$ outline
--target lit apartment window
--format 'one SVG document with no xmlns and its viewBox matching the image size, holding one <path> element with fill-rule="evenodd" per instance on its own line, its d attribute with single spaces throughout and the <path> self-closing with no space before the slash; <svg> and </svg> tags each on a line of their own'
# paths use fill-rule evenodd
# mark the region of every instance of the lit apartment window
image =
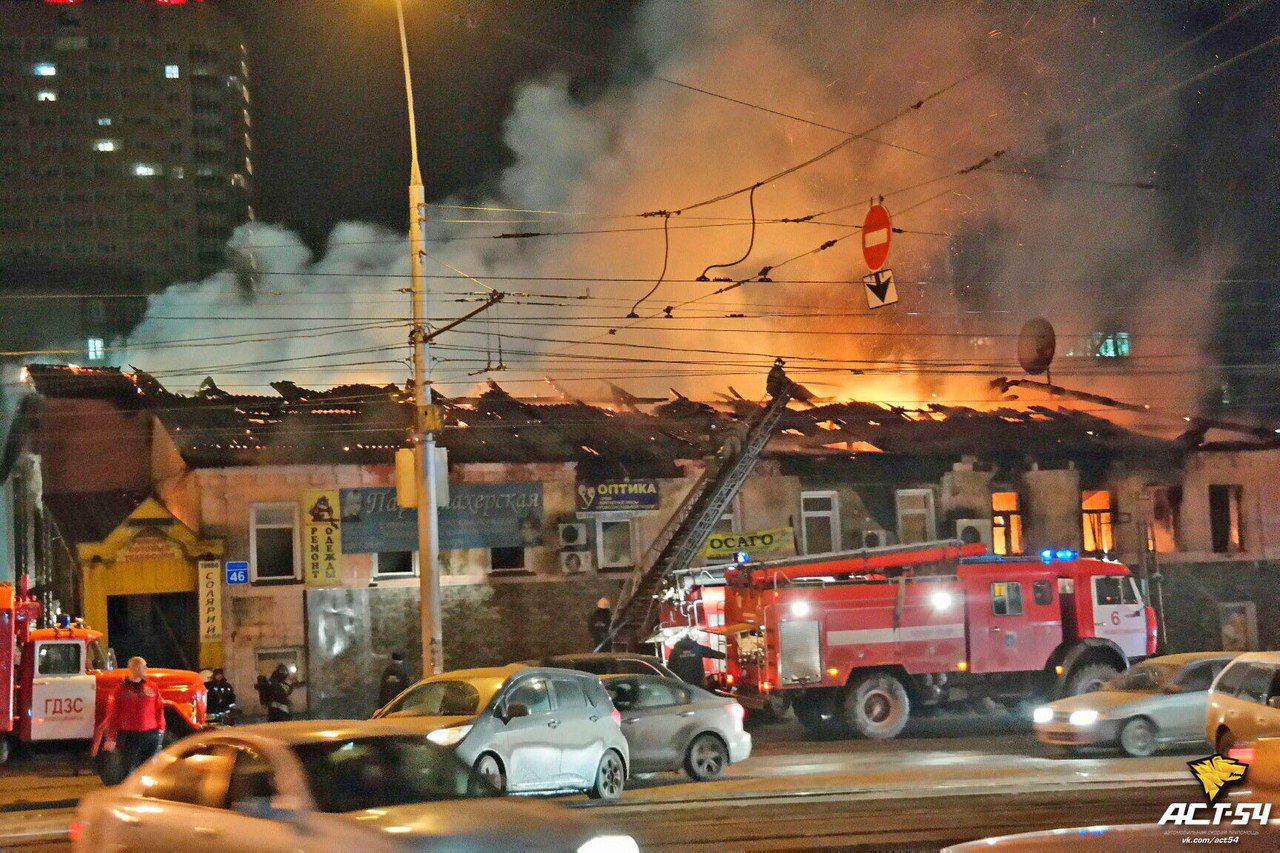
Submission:
<svg viewBox="0 0 1280 853">
<path fill-rule="evenodd" d="M 52 77 L 57 75 L 57 69 L 55 64 L 47 62 L 41 62 L 34 65 L 32 71 L 35 76 L 46 77 Z"/>
<path fill-rule="evenodd" d="M 174 64 L 169 64 L 164 67 L 165 79 L 180 79 L 180 69 L 178 65 Z"/>
<path fill-rule="evenodd" d="M 1022 517 L 1019 504 L 1019 495 L 1015 492 L 993 492 L 992 497 L 992 550 L 997 555 L 1018 555 L 1023 553 L 1022 532 Z"/>
<path fill-rule="evenodd" d="M 1082 491 L 1083 551 L 1087 553 L 1106 554 L 1114 550 L 1112 505 L 1110 493 L 1104 490 Z"/>
<path fill-rule="evenodd" d="M 97 125 L 102 127 L 111 126 L 113 122 L 112 117 L 99 117 L 96 121 Z"/>
<path fill-rule="evenodd" d="M 118 150 L 118 141 L 113 139 L 98 139 L 93 142 L 93 151 L 106 153 Z"/>
<path fill-rule="evenodd" d="M 40 90 L 37 94 L 37 102 L 56 102 L 58 99 L 58 95 L 56 91 L 52 90 Z"/>
<path fill-rule="evenodd" d="M 86 342 L 86 357 L 91 362 L 98 362 L 103 360 L 105 356 L 104 339 L 96 337 L 89 337 Z"/>
<path fill-rule="evenodd" d="M 1130 354 L 1130 337 L 1128 332 L 1119 331 L 1111 333 L 1098 333 L 1093 335 L 1091 339 L 1093 354 L 1099 358 L 1127 358 Z"/>
<path fill-rule="evenodd" d="M 143 163 L 138 163 L 133 166 L 133 175 L 140 177 L 151 177 L 159 174 L 159 167 L 153 164 Z"/>
</svg>

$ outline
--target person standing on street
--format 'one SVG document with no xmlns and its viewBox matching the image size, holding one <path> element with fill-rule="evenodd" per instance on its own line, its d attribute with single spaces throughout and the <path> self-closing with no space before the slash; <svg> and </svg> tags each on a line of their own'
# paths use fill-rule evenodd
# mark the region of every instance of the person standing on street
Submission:
<svg viewBox="0 0 1280 853">
<path fill-rule="evenodd" d="M 594 649 L 598 649 L 607 639 L 612 617 L 610 602 L 607 598 L 601 598 L 597 603 L 596 608 L 589 617 L 588 628 Z"/>
<path fill-rule="evenodd" d="M 164 706 L 158 686 L 147 678 L 147 664 L 143 658 L 134 656 L 128 662 L 128 675 L 109 705 L 104 722 L 103 749 L 108 752 L 119 750 L 123 774 L 127 775 L 160 751 L 165 730 Z"/>
<path fill-rule="evenodd" d="M 725 654 L 695 641 L 688 630 L 672 649 L 668 657 L 667 666 L 686 683 L 705 689 L 706 685 L 705 669 L 703 659 L 725 660 Z"/>
<path fill-rule="evenodd" d="M 383 707 L 408 687 L 410 680 L 410 676 L 402 653 L 396 651 L 391 654 L 391 662 L 384 670 L 381 677 L 379 689 L 379 708 Z"/>
<path fill-rule="evenodd" d="M 302 685 L 292 679 L 288 668 L 283 664 L 278 664 L 267 681 L 266 702 L 269 722 L 286 721 L 292 719 L 292 713 L 290 696 L 294 689 Z"/>
<path fill-rule="evenodd" d="M 236 696 L 233 688 L 227 680 L 223 668 L 217 668 L 212 671 L 210 679 L 206 682 L 207 698 L 207 711 L 210 719 L 219 722 L 234 723 L 239 710 L 236 706 Z"/>
</svg>

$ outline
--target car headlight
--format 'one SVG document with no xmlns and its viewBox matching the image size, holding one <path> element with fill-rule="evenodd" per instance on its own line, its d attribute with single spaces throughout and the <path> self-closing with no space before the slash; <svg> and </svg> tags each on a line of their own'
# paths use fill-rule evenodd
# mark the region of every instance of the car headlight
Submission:
<svg viewBox="0 0 1280 853">
<path fill-rule="evenodd" d="M 439 729 L 434 730 L 427 734 L 427 739 L 441 746 L 453 746 L 462 740 L 474 726 L 470 724 L 452 727 Z"/>
<path fill-rule="evenodd" d="M 1072 712 L 1069 717 L 1069 724 L 1076 726 L 1088 726 L 1093 724 L 1098 721 L 1100 715 L 1098 711 L 1090 709 L 1083 709 Z"/>
<path fill-rule="evenodd" d="M 1053 708 L 1046 706 L 1042 706 L 1034 709 L 1032 716 L 1033 722 L 1039 724 L 1048 723 L 1052 721 L 1054 715 Z"/>
<path fill-rule="evenodd" d="M 577 853 L 638 853 L 639 847 L 635 840 L 629 835 L 600 835 L 592 838 L 577 848 Z"/>
</svg>

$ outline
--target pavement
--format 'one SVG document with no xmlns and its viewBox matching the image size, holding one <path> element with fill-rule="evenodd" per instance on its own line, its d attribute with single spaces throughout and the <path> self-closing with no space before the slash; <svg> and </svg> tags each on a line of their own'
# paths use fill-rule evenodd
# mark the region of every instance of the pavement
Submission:
<svg viewBox="0 0 1280 853">
<path fill-rule="evenodd" d="M 1003 716 L 915 720 L 901 738 L 891 741 L 813 740 L 795 723 L 756 728 L 754 756 L 713 783 L 693 783 L 681 774 L 662 774 L 632 780 L 624 798 L 617 804 L 599 805 L 578 797 L 560 798 L 563 803 L 637 836 L 647 849 L 768 849 L 839 846 L 860 849 L 935 849 L 939 844 L 992 834 L 1071 825 L 1155 821 L 1169 802 L 1199 797 L 1185 763 L 1208 750 L 1131 760 L 1104 751 L 1066 758 L 1051 755 L 1035 741 L 1027 726 Z M 68 849 L 65 832 L 75 800 L 99 783 L 75 753 L 41 753 L 22 756 L 0 772 L 0 847 L 48 850 Z"/>
</svg>

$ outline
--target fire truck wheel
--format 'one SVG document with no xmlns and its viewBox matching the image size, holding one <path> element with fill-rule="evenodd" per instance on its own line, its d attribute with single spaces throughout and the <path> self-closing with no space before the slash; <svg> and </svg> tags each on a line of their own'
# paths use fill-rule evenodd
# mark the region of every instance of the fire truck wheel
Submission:
<svg viewBox="0 0 1280 853">
<path fill-rule="evenodd" d="M 1107 663 L 1093 663 L 1080 666 L 1072 670 L 1066 682 L 1066 695 L 1071 696 L 1092 692 L 1101 688 L 1102 684 L 1119 674 L 1119 669 Z"/>
<path fill-rule="evenodd" d="M 729 762 L 729 754 L 726 746 L 720 738 L 710 733 L 703 733 L 692 741 L 686 754 L 685 767 L 687 774 L 693 779 L 699 781 L 708 781 L 719 777 Z"/>
<path fill-rule="evenodd" d="M 1127 721 L 1121 729 L 1119 739 L 1120 746 L 1127 755 L 1134 757 L 1146 757 L 1155 753 L 1158 744 L 1156 727 L 1153 722 L 1143 717 L 1136 717 Z"/>
<path fill-rule="evenodd" d="M 897 736 L 906 724 L 910 711 L 909 697 L 902 683 L 894 675 L 884 672 L 873 672 L 858 678 L 846 690 L 843 703 L 844 722 L 858 734 L 871 739 L 889 739 Z"/>
</svg>

